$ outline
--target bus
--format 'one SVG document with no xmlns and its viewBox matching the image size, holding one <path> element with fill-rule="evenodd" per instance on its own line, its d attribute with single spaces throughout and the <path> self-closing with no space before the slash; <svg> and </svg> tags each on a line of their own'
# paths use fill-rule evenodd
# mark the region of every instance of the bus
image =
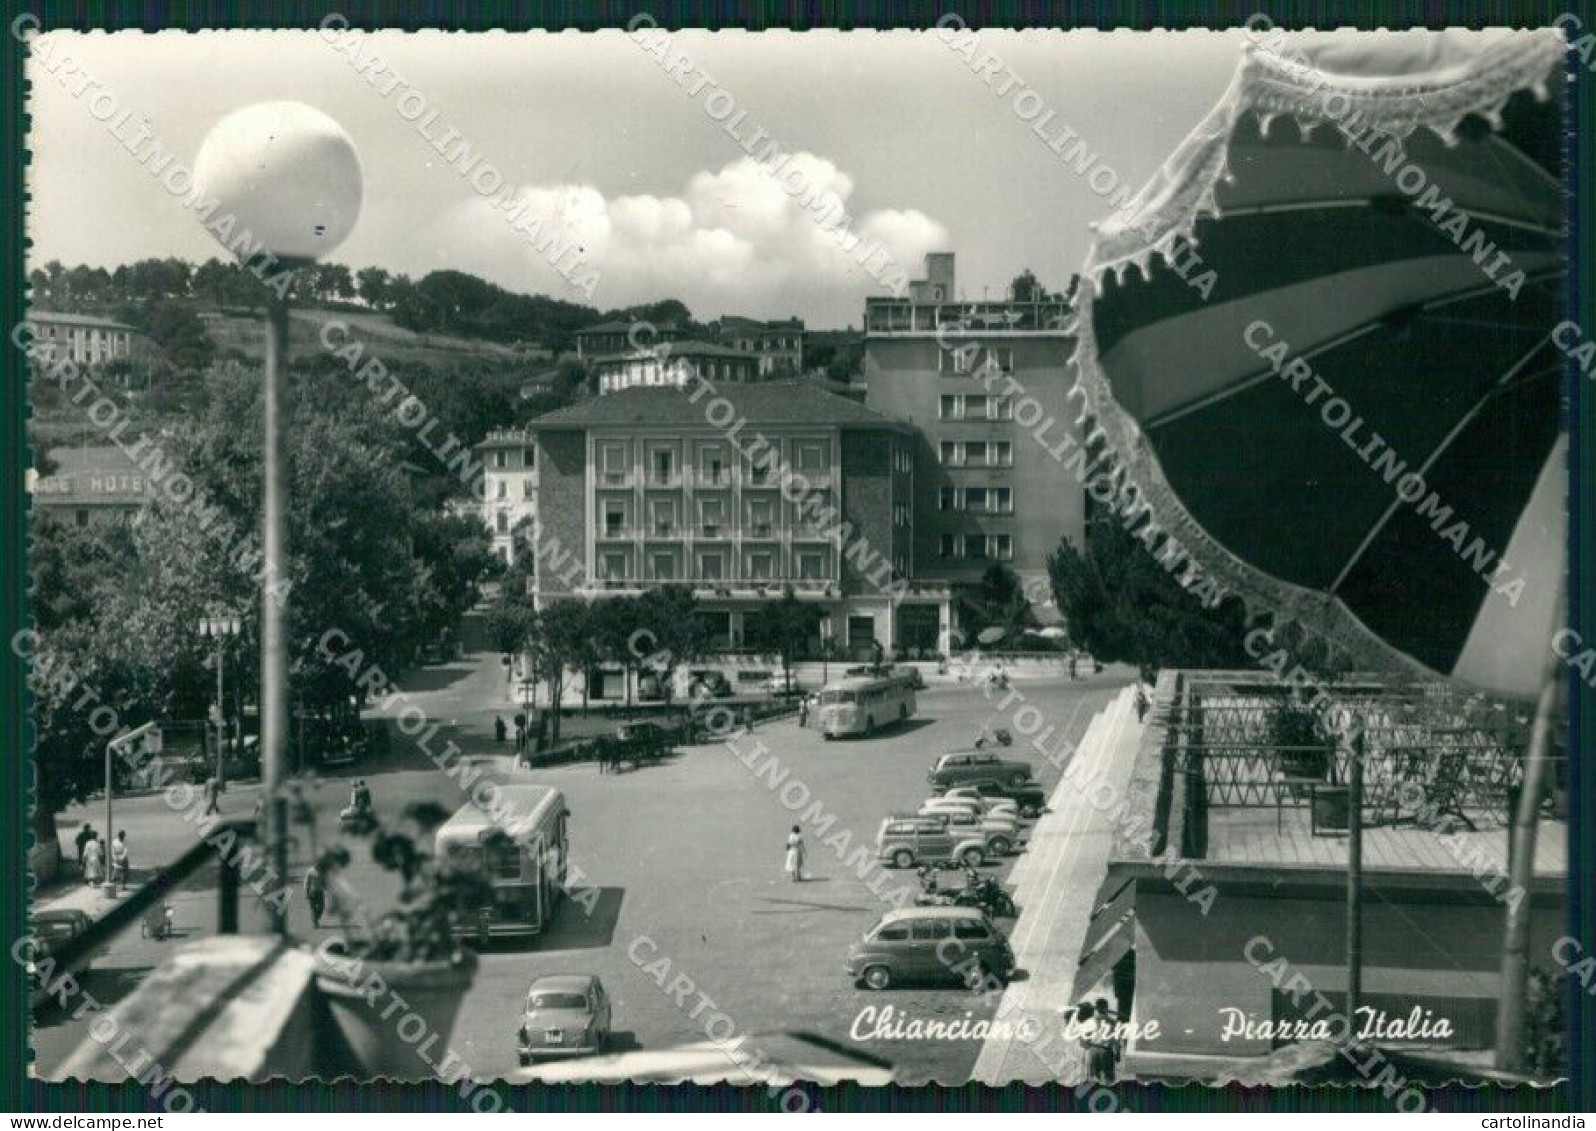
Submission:
<svg viewBox="0 0 1596 1131">
<path fill-rule="evenodd" d="M 537 936 L 550 924 L 561 896 L 568 863 L 568 811 L 563 793 L 554 787 L 525 783 L 497 782 L 494 815 L 469 801 L 436 831 L 436 855 L 440 861 L 451 857 L 462 863 L 485 862 L 491 874 L 493 898 L 476 907 L 461 908 L 455 922 L 456 934 L 484 939 L 494 936 Z"/>
<path fill-rule="evenodd" d="M 878 728 L 907 720 L 916 712 L 915 690 L 904 680 L 895 676 L 855 676 L 832 681 L 819 692 L 818 725 L 825 740 L 847 735 L 872 735 Z"/>
</svg>

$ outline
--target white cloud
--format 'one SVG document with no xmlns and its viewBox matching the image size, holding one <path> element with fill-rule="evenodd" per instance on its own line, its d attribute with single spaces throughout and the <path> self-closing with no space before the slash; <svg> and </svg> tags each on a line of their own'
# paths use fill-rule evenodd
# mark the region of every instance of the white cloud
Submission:
<svg viewBox="0 0 1596 1131">
<path fill-rule="evenodd" d="M 747 156 L 716 170 L 694 173 L 678 196 L 633 195 L 610 198 L 588 185 L 525 186 L 516 193 L 542 221 L 539 239 L 557 231 L 557 244 L 580 247 L 582 260 L 600 273 L 592 303 L 604 309 L 676 296 L 703 319 L 730 312 L 769 316 L 799 314 L 821 323 L 859 320 L 865 295 L 885 293 L 894 273 L 917 278 L 926 252 L 948 247 L 948 231 L 935 219 L 915 210 L 881 209 L 854 215 L 847 209 L 855 187 L 852 179 L 830 161 L 809 153 L 796 153 L 776 177 Z M 476 271 L 509 287 L 583 299 L 489 199 L 473 198 L 455 207 L 440 223 L 439 242 L 449 247 L 460 269 Z M 879 243 L 883 253 L 872 258 L 873 273 L 859 265 L 858 251 Z M 861 242 L 840 239 L 848 231 Z M 835 227 L 846 212 L 846 229 Z"/>
</svg>

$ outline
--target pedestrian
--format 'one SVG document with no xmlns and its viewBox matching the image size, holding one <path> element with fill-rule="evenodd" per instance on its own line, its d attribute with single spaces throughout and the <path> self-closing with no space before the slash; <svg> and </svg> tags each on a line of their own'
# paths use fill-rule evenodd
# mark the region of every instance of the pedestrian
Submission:
<svg viewBox="0 0 1596 1131">
<path fill-rule="evenodd" d="M 114 886 L 120 888 L 128 882 L 130 862 L 125 830 L 118 830 L 110 850 L 110 880 Z"/>
<path fill-rule="evenodd" d="M 1095 1081 L 1101 1083 L 1113 1083 L 1115 1078 L 1114 1058 L 1111 1046 L 1101 1031 L 1101 1027 L 1094 1017 L 1094 1006 L 1084 1001 L 1077 1007 L 1076 1018 L 1079 1028 L 1079 1042 L 1085 1053 L 1086 1067 L 1089 1076 Z"/>
<path fill-rule="evenodd" d="M 754 728 L 754 714 L 751 706 L 745 706 L 742 710 L 742 727 L 745 732 L 751 733 Z"/>
<path fill-rule="evenodd" d="M 527 715 L 523 712 L 518 712 L 514 717 L 515 738 L 516 750 L 518 754 L 524 751 L 528 721 Z"/>
<path fill-rule="evenodd" d="M 1140 683 L 1138 683 L 1135 694 L 1135 707 L 1139 724 L 1143 722 L 1149 708 L 1149 703 L 1146 695 Z"/>
<path fill-rule="evenodd" d="M 313 928 L 319 928 L 326 904 L 326 889 L 320 870 L 313 863 L 306 872 L 303 881 L 304 893 L 311 912 Z"/>
<path fill-rule="evenodd" d="M 1073 681 L 1077 679 L 1077 666 L 1078 668 L 1077 658 L 1072 654 L 1069 660 L 1069 678 Z"/>
<path fill-rule="evenodd" d="M 807 726 L 809 711 L 809 703 L 807 695 L 800 700 L 798 714 L 798 724 L 800 728 L 806 728 Z"/>
<path fill-rule="evenodd" d="M 205 815 L 219 813 L 219 803 L 220 783 L 218 778 L 213 774 L 207 778 L 204 788 L 204 794 L 206 802 Z"/>
<path fill-rule="evenodd" d="M 101 842 L 97 836 L 87 841 L 84 848 L 83 865 L 83 878 L 85 883 L 91 886 L 97 885 L 101 882 L 103 859 Z"/>
<path fill-rule="evenodd" d="M 1116 1067 L 1122 1057 L 1124 1043 L 1118 1031 L 1120 1016 L 1117 1011 L 1111 1008 L 1106 998 L 1100 997 L 1093 1000 L 1094 1014 L 1099 1019 L 1100 1027 Z"/>
<path fill-rule="evenodd" d="M 80 875 L 83 870 L 85 848 L 88 842 L 97 839 L 97 833 L 89 823 L 84 822 L 75 837 L 76 857 Z"/>
<path fill-rule="evenodd" d="M 799 825 L 793 825 L 786 844 L 785 870 L 793 883 L 804 882 L 805 848 Z"/>
<path fill-rule="evenodd" d="M 362 777 L 355 782 L 354 794 L 357 810 L 368 813 L 372 811 L 373 805 L 371 790 Z"/>
<path fill-rule="evenodd" d="M 496 743 L 501 745 L 505 742 L 507 731 L 506 724 L 501 716 L 496 715 L 494 721 L 494 727 Z"/>
</svg>

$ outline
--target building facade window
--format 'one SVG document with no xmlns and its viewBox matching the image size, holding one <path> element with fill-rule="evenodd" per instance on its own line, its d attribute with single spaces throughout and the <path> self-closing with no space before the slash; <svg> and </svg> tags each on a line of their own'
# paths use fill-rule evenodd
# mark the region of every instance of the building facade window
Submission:
<svg viewBox="0 0 1596 1131">
<path fill-rule="evenodd" d="M 600 470 L 604 483 L 612 485 L 621 485 L 627 482 L 630 471 L 630 453 L 628 444 L 617 442 L 602 444 L 600 451 Z"/>
<path fill-rule="evenodd" d="M 509 533 L 509 516 L 507 512 L 503 510 L 498 510 L 495 515 L 495 529 L 497 533 L 504 534 Z"/>
<path fill-rule="evenodd" d="M 522 486 L 523 490 L 522 494 L 523 500 L 529 501 L 535 499 L 536 495 L 536 486 L 532 479 L 528 478 L 523 480 Z"/>
</svg>

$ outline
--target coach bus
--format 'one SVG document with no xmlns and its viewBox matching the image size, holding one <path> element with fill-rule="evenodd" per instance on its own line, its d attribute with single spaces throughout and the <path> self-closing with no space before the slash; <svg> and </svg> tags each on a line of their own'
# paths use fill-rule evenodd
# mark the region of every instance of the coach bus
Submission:
<svg viewBox="0 0 1596 1131">
<path fill-rule="evenodd" d="M 492 813 L 469 801 L 436 831 L 436 858 L 465 864 L 484 863 L 491 875 L 492 896 L 476 906 L 459 908 L 454 925 L 457 934 L 482 939 L 494 936 L 537 936 L 550 924 L 563 890 L 562 884 L 568 868 L 568 810 L 561 790 L 533 783 L 499 783 L 492 799 L 494 808 Z"/>
<path fill-rule="evenodd" d="M 818 711 L 818 726 L 825 740 L 848 735 L 872 736 L 879 728 L 909 719 L 916 712 L 916 700 L 914 688 L 904 678 L 890 676 L 853 676 L 830 682 L 819 692 Z"/>
</svg>

